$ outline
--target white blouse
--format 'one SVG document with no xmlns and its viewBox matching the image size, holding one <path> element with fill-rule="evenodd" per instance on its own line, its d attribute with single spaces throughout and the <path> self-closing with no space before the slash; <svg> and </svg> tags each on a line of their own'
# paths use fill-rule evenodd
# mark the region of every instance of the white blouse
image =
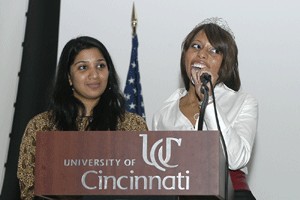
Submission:
<svg viewBox="0 0 300 200">
<path fill-rule="evenodd" d="M 216 105 L 219 123 L 227 148 L 229 168 L 233 170 L 237 169 L 241 169 L 247 174 L 247 170 L 246 166 L 251 157 L 251 153 L 257 129 L 258 113 L 258 103 L 256 99 L 250 95 L 240 90 L 237 92 L 227 87 L 225 84 L 221 83 L 216 86 L 214 90 L 216 101 Z M 195 126 L 191 123 L 179 109 L 179 100 L 188 93 L 184 88 L 180 88 L 175 91 L 164 103 L 160 110 L 154 114 L 152 122 L 152 130 L 197 130 L 198 124 L 198 120 Z M 218 130 L 215 115 L 213 103 L 207 105 L 204 118 L 203 130 Z"/>
</svg>

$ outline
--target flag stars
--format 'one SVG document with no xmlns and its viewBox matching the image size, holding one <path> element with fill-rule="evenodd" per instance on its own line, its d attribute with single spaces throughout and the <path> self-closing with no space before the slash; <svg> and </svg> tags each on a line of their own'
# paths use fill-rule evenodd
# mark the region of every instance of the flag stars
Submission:
<svg viewBox="0 0 300 200">
<path fill-rule="evenodd" d="M 128 79 L 129 84 L 134 84 L 135 80 L 135 79 L 131 77 L 132 78 Z"/>
<path fill-rule="evenodd" d="M 126 100 L 129 100 L 131 95 L 130 94 L 126 94 L 124 95 Z"/>
<path fill-rule="evenodd" d="M 135 109 L 136 105 L 137 104 L 131 103 L 129 106 L 130 109 Z"/>
<path fill-rule="evenodd" d="M 131 63 L 132 68 L 135 68 L 136 67 L 136 63 L 134 62 Z"/>
</svg>

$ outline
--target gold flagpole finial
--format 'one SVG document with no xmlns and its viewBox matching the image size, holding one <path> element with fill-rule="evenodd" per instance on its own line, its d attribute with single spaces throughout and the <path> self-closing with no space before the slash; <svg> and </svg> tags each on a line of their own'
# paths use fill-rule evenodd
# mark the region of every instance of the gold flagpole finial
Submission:
<svg viewBox="0 0 300 200">
<path fill-rule="evenodd" d="M 137 20 L 135 9 L 135 5 L 133 1 L 132 17 L 131 20 L 132 32 L 133 30 L 132 34 L 135 35 L 136 34 Z"/>
</svg>

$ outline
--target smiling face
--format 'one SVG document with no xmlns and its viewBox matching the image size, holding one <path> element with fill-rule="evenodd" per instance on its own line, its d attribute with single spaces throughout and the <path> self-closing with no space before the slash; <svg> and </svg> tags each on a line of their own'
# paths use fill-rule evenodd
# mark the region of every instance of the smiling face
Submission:
<svg viewBox="0 0 300 200">
<path fill-rule="evenodd" d="M 215 48 L 211 45 L 206 35 L 203 31 L 200 31 L 195 37 L 192 41 L 191 44 L 187 50 L 185 54 L 185 64 L 186 70 L 188 77 L 191 77 L 191 71 L 194 69 L 198 70 L 201 74 L 204 72 L 208 72 L 212 77 L 212 82 L 215 83 L 218 78 L 218 73 L 222 63 L 223 55 Z"/>
<path fill-rule="evenodd" d="M 75 59 L 73 63 L 70 67 L 69 80 L 70 85 L 73 87 L 73 95 L 82 102 L 85 106 L 88 114 L 97 103 L 104 92 L 107 86 L 108 82 L 109 72 L 107 64 L 101 52 L 96 48 L 91 48 L 89 49 L 85 49 L 79 52 Z"/>
</svg>

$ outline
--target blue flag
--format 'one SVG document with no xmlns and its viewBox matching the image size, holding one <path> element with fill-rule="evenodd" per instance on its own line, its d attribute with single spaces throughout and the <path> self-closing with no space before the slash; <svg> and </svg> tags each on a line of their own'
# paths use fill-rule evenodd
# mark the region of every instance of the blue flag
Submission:
<svg viewBox="0 0 300 200">
<path fill-rule="evenodd" d="M 126 85 L 124 91 L 124 93 L 126 101 L 126 110 L 129 112 L 135 113 L 141 116 L 145 119 L 146 119 L 145 114 L 143 98 L 142 94 L 142 90 L 140 82 L 140 78 L 138 60 L 138 38 L 136 34 L 134 34 L 132 38 L 132 47 L 131 56 L 128 74 L 127 75 Z"/>
</svg>

